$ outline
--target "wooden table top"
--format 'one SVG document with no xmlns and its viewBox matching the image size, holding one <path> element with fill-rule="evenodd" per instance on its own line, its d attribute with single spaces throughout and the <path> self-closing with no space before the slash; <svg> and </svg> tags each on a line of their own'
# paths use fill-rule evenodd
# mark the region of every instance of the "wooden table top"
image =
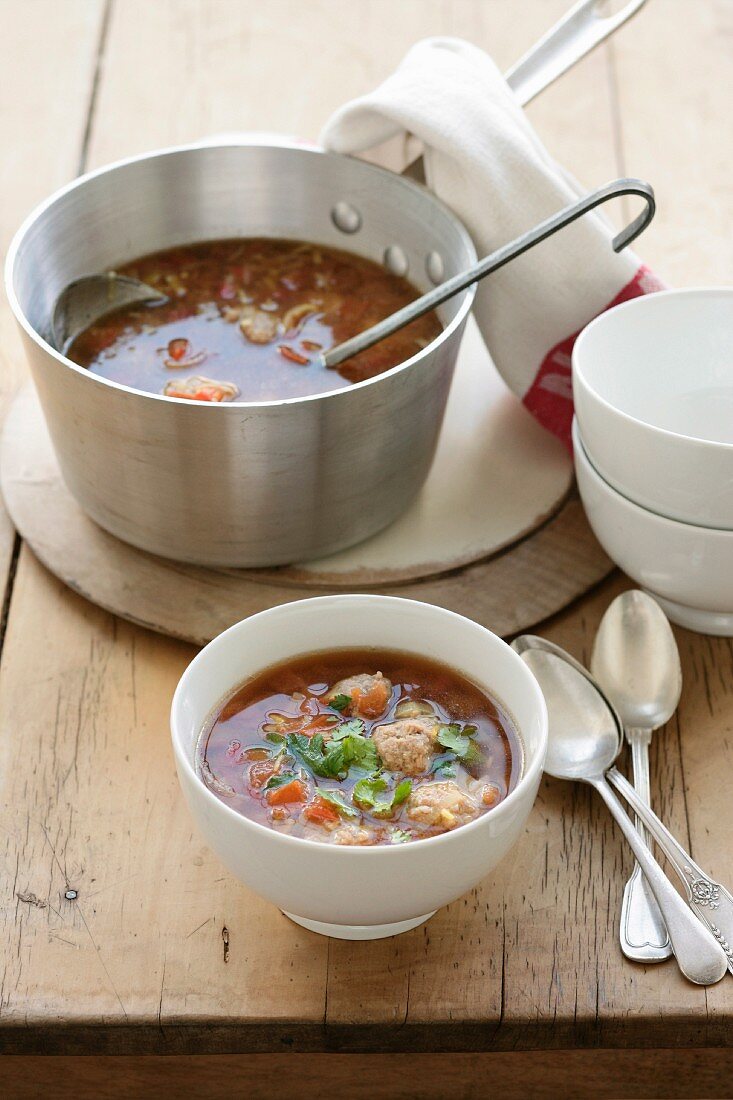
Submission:
<svg viewBox="0 0 733 1100">
<path fill-rule="evenodd" d="M 582 1047 L 704 1046 L 731 1043 L 733 979 L 704 991 L 682 980 L 673 962 L 645 969 L 623 960 L 616 940 L 620 898 L 632 862 L 605 810 L 590 790 L 546 778 L 522 841 L 492 876 L 411 934 L 373 944 L 330 941 L 300 929 L 233 880 L 198 838 L 178 792 L 168 734 L 169 698 L 194 650 L 113 618 L 67 590 L 38 564 L 4 519 L 0 528 L 0 570 L 5 586 L 0 638 L 0 909 L 4 958 L 0 990 L 0 1050 L 29 1053 L 283 1051 L 476 1051 Z M 412 42 L 425 34 L 457 33 L 490 50 L 501 65 L 510 64 L 567 7 L 567 0 L 521 0 L 473 0 L 319 0 L 263 3 L 121 0 L 0 0 L 5 105 L 0 117 L 0 231 L 3 247 L 30 206 L 80 171 L 143 150 L 237 129 L 274 129 L 313 138 L 333 108 L 389 73 Z M 530 106 L 529 115 L 558 159 L 589 186 L 626 173 L 651 179 L 658 193 L 659 215 L 643 241 L 644 257 L 673 285 L 730 282 L 733 202 L 726 148 L 731 98 L 731 0 L 652 0 L 646 11 Z M 733 802 L 725 782 L 733 773 L 733 650 L 730 642 L 677 631 L 685 674 L 680 711 L 653 743 L 653 800 L 700 864 L 723 881 L 733 882 Z M 539 630 L 586 660 L 601 613 L 627 582 L 618 576 Z M 7 304 L 1 304 L 0 389 L 5 407 L 26 372 Z"/>
</svg>

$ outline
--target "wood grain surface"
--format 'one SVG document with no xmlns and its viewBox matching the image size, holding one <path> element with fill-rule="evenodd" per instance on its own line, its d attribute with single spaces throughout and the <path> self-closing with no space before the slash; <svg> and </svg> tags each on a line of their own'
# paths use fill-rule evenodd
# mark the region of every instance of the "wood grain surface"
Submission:
<svg viewBox="0 0 733 1100">
<path fill-rule="evenodd" d="M 196 835 L 178 793 L 168 741 L 167 716 L 172 689 L 194 649 L 119 620 L 67 590 L 7 531 L 0 539 L 0 565 L 7 589 L 0 653 L 0 916 L 4 957 L 0 988 L 0 1049 L 23 1054 L 191 1054 L 272 1052 L 538 1052 L 551 1048 L 671 1047 L 690 1051 L 675 1095 L 726 1095 L 731 1065 L 719 1051 L 705 1069 L 696 1051 L 733 1045 L 733 980 L 705 991 L 683 981 L 672 962 L 645 969 L 623 961 L 616 941 L 620 896 L 632 863 L 605 811 L 589 790 L 546 779 L 520 844 L 490 877 L 419 929 L 396 939 L 367 944 L 327 941 L 298 928 L 231 879 Z M 566 8 L 565 0 L 520 0 L 477 0 L 381 0 L 239 3 L 229 0 L 0 1 L 5 90 L 14 89 L 0 116 L 3 241 L 32 202 L 81 168 L 159 145 L 246 127 L 276 128 L 314 137 L 330 110 L 387 74 L 413 40 L 428 33 L 460 34 L 487 48 L 506 66 Z M 729 106 L 731 99 L 731 0 L 652 0 L 638 18 L 530 107 L 530 116 L 560 161 L 589 186 L 626 171 L 653 181 L 661 207 L 643 248 L 661 274 L 678 285 L 731 280 Z M 653 801 L 702 866 L 724 881 L 733 882 L 733 802 L 726 790 L 733 767 L 733 646 L 678 630 L 685 688 L 679 713 L 653 742 Z M 527 1095 L 660 1095 L 653 1061 L 622 1062 L 613 1054 L 594 1064 L 618 1086 L 605 1094 L 586 1075 L 568 1084 L 565 1055 Z M 587 658 L 601 613 L 627 582 L 617 576 L 541 629 L 580 658 Z M 24 373 L 5 306 L 2 315 L 3 400 Z M 447 1095 L 477 1096 L 478 1062 Z M 617 1065 L 647 1068 L 613 1078 Z"/>
</svg>

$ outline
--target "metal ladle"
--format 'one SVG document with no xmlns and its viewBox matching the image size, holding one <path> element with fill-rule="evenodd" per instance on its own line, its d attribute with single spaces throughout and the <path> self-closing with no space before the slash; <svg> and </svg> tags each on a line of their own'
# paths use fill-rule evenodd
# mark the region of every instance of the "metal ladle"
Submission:
<svg viewBox="0 0 733 1100">
<path fill-rule="evenodd" d="M 534 228 L 475 264 L 469 269 L 449 279 L 377 324 L 312 359 L 312 363 L 331 369 L 396 332 L 456 294 L 500 268 L 584 215 L 611 199 L 627 195 L 637 195 L 645 200 L 645 210 L 612 239 L 613 251 L 619 252 L 629 245 L 651 222 L 656 209 L 653 189 L 648 183 L 634 179 L 618 179 L 598 189 L 543 221 Z M 137 280 L 108 273 L 86 276 L 75 281 L 63 290 L 54 307 L 51 325 L 51 343 L 64 354 L 78 334 L 105 314 L 133 303 L 159 304 L 166 301 L 166 296 Z"/>
<path fill-rule="evenodd" d="M 592 652 L 590 671 L 615 707 L 624 725 L 626 738 L 631 748 L 634 785 L 639 796 L 646 804 L 650 805 L 649 750 L 652 732 L 669 721 L 678 706 L 682 683 L 679 653 L 669 622 L 657 602 L 641 590 L 631 590 L 621 594 L 610 604 L 601 621 Z M 663 921 L 637 863 L 624 889 L 620 926 L 620 942 L 624 954 L 635 961 L 652 962 L 668 958 L 673 953 Z M 643 838 L 648 841 L 643 824 L 637 816 L 636 826 Z"/>
<path fill-rule="evenodd" d="M 711 933 L 691 911 L 666 877 L 606 780 L 605 773 L 613 764 L 621 748 L 623 733 L 621 723 L 609 701 L 583 667 L 561 648 L 536 636 L 524 635 L 511 644 L 537 678 L 547 703 L 550 729 L 545 771 L 554 777 L 586 782 L 598 791 L 629 843 L 646 877 L 663 917 L 682 973 L 695 984 L 708 985 L 719 981 L 726 972 L 728 960 L 724 951 Z"/>
</svg>

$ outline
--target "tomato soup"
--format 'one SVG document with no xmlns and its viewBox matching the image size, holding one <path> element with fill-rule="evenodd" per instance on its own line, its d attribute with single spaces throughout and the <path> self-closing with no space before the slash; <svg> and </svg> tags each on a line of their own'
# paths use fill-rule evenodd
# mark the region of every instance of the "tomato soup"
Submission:
<svg viewBox="0 0 733 1100">
<path fill-rule="evenodd" d="M 256 402 L 300 397 L 336 389 L 371 378 L 412 357 L 440 334 L 442 326 L 434 312 L 417 319 L 404 329 L 342 364 L 338 370 L 326 369 L 319 361 L 317 353 L 360 333 L 415 299 L 419 292 L 405 279 L 391 274 L 377 263 L 347 252 L 302 241 L 254 238 L 217 240 L 178 247 L 151 254 L 119 267 L 116 273 L 140 280 L 168 297 L 162 304 L 129 306 L 106 315 L 76 337 L 67 352 L 69 358 L 98 375 L 139 390 L 186 400 Z"/>
<path fill-rule="evenodd" d="M 344 649 L 298 657 L 266 670 L 237 689 L 212 716 L 202 734 L 197 751 L 197 766 L 201 779 L 215 795 L 238 812 L 262 824 L 293 836 L 342 845 L 366 845 L 406 843 L 447 832 L 473 821 L 501 803 L 519 779 L 522 761 L 521 743 L 512 719 L 497 700 L 452 668 L 426 659 L 389 650 Z"/>
</svg>

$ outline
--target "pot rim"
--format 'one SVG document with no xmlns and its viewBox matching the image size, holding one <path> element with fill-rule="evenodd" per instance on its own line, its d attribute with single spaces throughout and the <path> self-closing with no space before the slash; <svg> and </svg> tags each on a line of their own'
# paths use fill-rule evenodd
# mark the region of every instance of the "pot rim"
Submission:
<svg viewBox="0 0 733 1100">
<path fill-rule="evenodd" d="M 476 283 L 463 292 L 464 298 L 454 317 L 436 338 L 413 356 L 385 372 L 346 387 L 309 395 L 265 401 L 194 402 L 137 389 L 95 374 L 64 356 L 45 340 L 28 321 L 15 293 L 14 272 L 16 261 L 28 233 L 42 215 L 60 199 L 98 177 L 138 162 L 193 151 L 236 147 L 283 148 L 309 156 L 335 158 L 343 156 L 315 146 L 287 140 L 220 141 L 202 141 L 160 148 L 115 161 L 77 177 L 57 190 L 33 208 L 13 236 L 5 261 L 5 287 L 8 300 L 16 320 L 26 334 L 42 351 L 51 356 L 62 365 L 94 383 L 133 395 L 179 406 L 210 410 L 262 408 L 296 405 L 346 396 L 398 375 L 424 359 L 462 327 L 470 311 L 476 291 Z M 465 226 L 450 208 L 426 187 L 384 168 L 365 161 L 359 161 L 365 171 L 397 179 L 406 190 L 423 192 L 452 222 L 468 253 L 470 263 L 476 262 L 477 256 L 473 241 Z"/>
</svg>

